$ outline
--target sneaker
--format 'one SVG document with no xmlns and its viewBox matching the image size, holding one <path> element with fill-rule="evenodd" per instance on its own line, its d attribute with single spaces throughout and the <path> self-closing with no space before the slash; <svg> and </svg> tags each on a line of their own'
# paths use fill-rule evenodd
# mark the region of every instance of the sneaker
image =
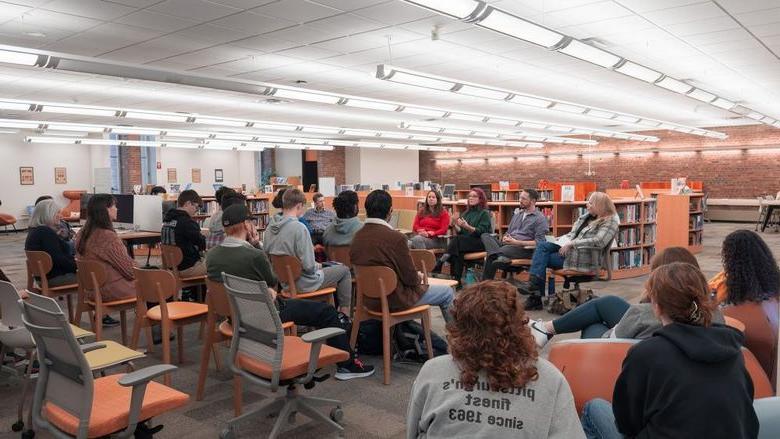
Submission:
<svg viewBox="0 0 780 439">
<path fill-rule="evenodd" d="M 540 296 L 533 294 L 526 299 L 524 306 L 524 309 L 527 311 L 543 310 L 543 304 Z"/>
<path fill-rule="evenodd" d="M 528 325 L 535 340 L 536 344 L 540 349 L 543 348 L 552 337 L 553 335 L 548 333 L 544 329 L 543 321 L 541 319 L 537 320 L 529 320 Z"/>
<path fill-rule="evenodd" d="M 496 262 L 498 263 L 505 264 L 511 263 L 512 259 L 509 258 L 505 256 L 501 255 L 496 258 Z"/>
<path fill-rule="evenodd" d="M 103 317 L 102 322 L 103 327 L 113 327 L 119 325 L 120 323 L 119 321 L 107 315 Z"/>
<path fill-rule="evenodd" d="M 358 378 L 364 378 L 373 375 L 375 371 L 373 366 L 363 364 L 358 358 L 355 358 L 345 365 L 339 366 L 334 377 L 338 380 L 342 380 L 343 381 Z"/>
</svg>

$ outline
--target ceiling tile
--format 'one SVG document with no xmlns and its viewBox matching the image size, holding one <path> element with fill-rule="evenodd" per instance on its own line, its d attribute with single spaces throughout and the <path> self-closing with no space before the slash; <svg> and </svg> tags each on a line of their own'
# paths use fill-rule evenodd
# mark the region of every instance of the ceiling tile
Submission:
<svg viewBox="0 0 780 439">
<path fill-rule="evenodd" d="M 615 0 L 616 2 L 633 11 L 639 13 L 677 8 L 684 6 L 700 3 L 707 3 L 709 0 L 654 0 L 650 1 L 644 0 Z"/>
<path fill-rule="evenodd" d="M 342 53 L 313 46 L 303 46 L 277 52 L 277 54 L 305 60 L 317 60 L 341 55 Z"/>
<path fill-rule="evenodd" d="M 179 36 L 191 38 L 197 41 L 211 45 L 218 45 L 244 39 L 253 35 L 252 33 L 239 29 L 230 29 L 206 24 L 201 25 L 185 29 L 174 34 Z"/>
<path fill-rule="evenodd" d="M 38 26 L 52 28 L 75 32 L 80 32 L 99 25 L 104 22 L 94 19 L 74 16 L 62 13 L 37 9 L 24 14 L 23 18 L 15 20 L 31 27 Z"/>
<path fill-rule="evenodd" d="M 168 35 L 145 42 L 111 52 L 103 57 L 134 63 L 147 63 L 152 61 L 171 57 L 185 53 L 202 49 L 205 45 L 190 38 L 186 38 L 174 35 Z"/>
<path fill-rule="evenodd" d="M 736 15 L 739 22 L 748 27 L 774 23 L 780 23 L 780 8 L 775 8 Z M 778 6 L 778 3 L 774 4 Z"/>
<path fill-rule="evenodd" d="M 202 0 L 168 0 L 149 8 L 150 10 L 184 18 L 200 21 L 206 21 L 215 19 L 239 12 L 239 9 Z"/>
<path fill-rule="evenodd" d="M 357 10 L 375 5 L 381 3 L 388 3 L 396 0 L 310 0 L 311 2 L 331 7 L 347 12 Z"/>
<path fill-rule="evenodd" d="M 167 58 L 166 60 L 189 66 L 189 68 L 196 68 L 210 66 L 235 60 L 247 58 L 251 56 L 261 55 L 259 53 L 245 48 L 237 47 L 226 45 L 202 49 L 179 55 Z"/>
<path fill-rule="evenodd" d="M 0 20 L 7 20 L 21 17 L 24 14 L 32 10 L 32 8 L 27 6 L 23 6 L 5 2 L 0 2 Z"/>
<path fill-rule="evenodd" d="M 62 40 L 56 43 L 47 46 L 47 48 L 58 51 L 92 56 L 96 56 L 127 46 L 133 45 L 143 41 L 148 40 L 160 35 L 160 33 L 146 29 L 112 23 L 99 26 L 90 30 Z"/>
<path fill-rule="evenodd" d="M 666 9 L 657 11 L 649 12 L 643 15 L 657 25 L 665 26 L 682 23 L 692 22 L 705 19 L 718 18 L 726 15 L 723 11 L 713 4 L 709 2 L 704 2 L 685 6 Z"/>
<path fill-rule="evenodd" d="M 232 42 L 232 45 L 254 49 L 265 52 L 274 52 L 299 46 L 300 43 L 276 39 L 263 36 L 257 36 Z"/>
<path fill-rule="evenodd" d="M 586 23 L 602 21 L 632 15 L 630 11 L 616 3 L 610 0 L 587 4 L 576 7 L 568 7 L 557 11 L 546 13 L 544 16 L 546 20 L 556 20 L 558 25 L 582 24 Z M 550 24 L 544 22 L 541 24 Z"/>
<path fill-rule="evenodd" d="M 143 10 L 130 14 L 115 20 L 115 22 L 125 24 L 152 29 L 164 32 L 174 32 L 192 26 L 199 24 L 199 22 L 147 10 Z"/>
<path fill-rule="evenodd" d="M 278 2 L 273 3 L 253 9 L 252 12 L 299 23 L 303 23 L 335 15 L 341 13 L 340 10 L 325 6 L 305 0 L 283 0 Z"/>
<path fill-rule="evenodd" d="M 723 15 L 724 16 L 670 25 L 663 27 L 668 31 L 678 36 L 684 37 L 690 35 L 704 34 L 714 32 L 718 32 L 736 29 L 740 26 L 729 16 Z"/>
<path fill-rule="evenodd" d="M 356 13 L 361 16 L 372 19 L 388 25 L 397 25 L 433 16 L 434 12 L 406 3 L 395 1 L 396 2 L 385 3 L 362 9 Z"/>
<path fill-rule="evenodd" d="M 235 8 L 244 10 L 253 8 L 277 1 L 279 0 L 210 0 L 211 3 L 221 4 Z"/>
<path fill-rule="evenodd" d="M 778 4 L 776 0 L 718 0 L 718 3 L 726 9 L 732 14 L 741 14 L 747 12 L 757 11 L 776 8 Z"/>
<path fill-rule="evenodd" d="M 265 34 L 280 29 L 292 26 L 297 23 L 289 20 L 261 15 L 250 12 L 243 12 L 213 21 L 210 24 L 224 28 L 245 31 L 253 35 Z"/>
<path fill-rule="evenodd" d="M 112 3 L 116 3 L 127 6 L 139 8 L 145 8 L 153 5 L 160 2 L 160 0 L 111 0 Z"/>
<path fill-rule="evenodd" d="M 55 0 L 42 6 L 46 10 L 70 14 L 90 18 L 105 20 L 112 20 L 124 15 L 134 12 L 136 8 L 121 5 L 104 1 L 96 0 Z"/>
</svg>

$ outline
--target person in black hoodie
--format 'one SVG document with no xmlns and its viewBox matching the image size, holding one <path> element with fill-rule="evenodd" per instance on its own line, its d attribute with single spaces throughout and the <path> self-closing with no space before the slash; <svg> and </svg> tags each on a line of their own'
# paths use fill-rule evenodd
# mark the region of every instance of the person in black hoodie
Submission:
<svg viewBox="0 0 780 439">
<path fill-rule="evenodd" d="M 49 254 L 52 260 L 52 267 L 47 276 L 49 286 L 59 286 L 77 283 L 75 258 L 68 243 L 58 235 L 61 219 L 59 206 L 52 199 L 45 199 L 36 203 L 28 225 L 28 233 L 25 243 L 25 251 L 43 251 Z"/>
<path fill-rule="evenodd" d="M 179 194 L 177 201 L 177 208 L 166 212 L 161 233 L 161 240 L 162 244 L 178 246 L 181 250 L 183 258 L 178 267 L 181 277 L 188 277 L 201 276 L 206 274 L 206 266 L 201 257 L 201 252 L 205 251 L 206 245 L 205 237 L 201 233 L 200 225 L 192 218 L 198 211 L 202 203 L 201 198 L 195 190 L 185 190 Z"/>
<path fill-rule="evenodd" d="M 754 389 L 751 378 L 746 370 L 741 350 L 743 335 L 738 330 L 719 324 L 712 324 L 712 312 L 714 304 L 710 299 L 707 283 L 702 273 L 692 265 L 679 262 L 657 268 L 651 275 L 647 283 L 647 292 L 656 314 L 663 325 L 652 337 L 639 343 L 628 352 L 614 389 L 612 407 L 608 402 L 598 399 L 589 401 L 584 408 L 582 424 L 588 438 L 716 438 L 745 439 L 757 437 L 759 425 L 753 406 Z"/>
</svg>

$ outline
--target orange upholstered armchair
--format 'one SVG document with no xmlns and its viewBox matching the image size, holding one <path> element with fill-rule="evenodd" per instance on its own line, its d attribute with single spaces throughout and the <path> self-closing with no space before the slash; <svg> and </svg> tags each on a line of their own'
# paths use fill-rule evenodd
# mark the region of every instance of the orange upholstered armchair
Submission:
<svg viewBox="0 0 780 439">
<path fill-rule="evenodd" d="M 63 195 L 66 199 L 70 200 L 68 205 L 63 208 L 60 213 L 64 221 L 75 220 L 77 221 L 81 218 L 79 217 L 80 211 L 80 203 L 81 195 L 86 193 L 86 191 L 80 190 L 66 190 L 68 191 L 63 191 Z"/>
<path fill-rule="evenodd" d="M 4 213 L 0 213 L 0 227 L 4 227 L 6 230 L 8 226 L 13 226 L 11 227 L 16 231 L 15 224 L 18 220 L 12 215 Z M 0 205 L 2 205 L 2 201 L 0 201 Z"/>
</svg>

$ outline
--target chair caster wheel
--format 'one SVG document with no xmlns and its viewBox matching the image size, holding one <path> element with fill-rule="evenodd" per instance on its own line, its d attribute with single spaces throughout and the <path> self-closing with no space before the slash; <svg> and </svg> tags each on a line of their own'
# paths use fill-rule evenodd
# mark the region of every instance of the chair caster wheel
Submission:
<svg viewBox="0 0 780 439">
<path fill-rule="evenodd" d="M 224 429 L 220 432 L 219 437 L 221 439 L 235 439 L 236 437 L 234 430 L 231 428 L 227 428 L 225 429 Z"/>
<path fill-rule="evenodd" d="M 331 410 L 331 411 L 329 415 L 331 420 L 337 423 L 341 422 L 343 418 L 343 411 L 340 407 L 336 407 Z"/>
<path fill-rule="evenodd" d="M 25 430 L 21 435 L 22 439 L 33 439 L 35 436 L 35 432 L 32 430 Z"/>
<path fill-rule="evenodd" d="M 13 432 L 17 432 L 22 431 L 22 430 L 24 426 L 24 422 L 22 421 L 17 421 L 17 422 L 13 424 L 11 428 Z"/>
</svg>

